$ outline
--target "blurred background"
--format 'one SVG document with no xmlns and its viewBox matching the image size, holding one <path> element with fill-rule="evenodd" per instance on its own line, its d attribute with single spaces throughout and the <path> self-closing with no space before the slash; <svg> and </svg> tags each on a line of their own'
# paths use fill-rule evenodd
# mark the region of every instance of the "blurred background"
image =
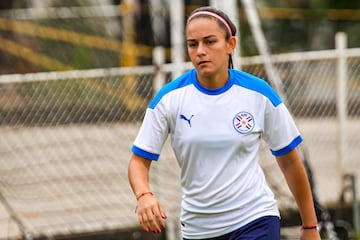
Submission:
<svg viewBox="0 0 360 240">
<path fill-rule="evenodd" d="M 226 11 L 238 27 L 238 47 L 234 55 L 236 68 L 249 72 L 266 80 L 278 91 L 291 111 L 304 138 L 304 142 L 300 149 L 309 172 L 322 233 L 323 239 L 360 239 L 359 183 L 360 169 L 358 164 L 360 153 L 360 0 L 226 0 L 174 0 L 1 0 L 0 5 L 0 239 L 156 239 L 171 240 L 180 239 L 178 215 L 181 195 L 178 166 L 168 141 L 164 148 L 159 162 L 153 165 L 151 172 L 152 190 L 165 206 L 168 217 L 166 231 L 158 235 L 145 233 L 139 228 L 135 212 L 136 202 L 128 183 L 127 168 L 132 142 L 136 135 L 148 103 L 159 88 L 192 67 L 186 54 L 184 29 L 187 16 L 197 7 L 210 5 Z M 282 216 L 282 239 L 298 239 L 300 221 L 295 204 L 274 159 L 264 145 L 261 149 L 261 164 L 278 201 Z"/>
</svg>

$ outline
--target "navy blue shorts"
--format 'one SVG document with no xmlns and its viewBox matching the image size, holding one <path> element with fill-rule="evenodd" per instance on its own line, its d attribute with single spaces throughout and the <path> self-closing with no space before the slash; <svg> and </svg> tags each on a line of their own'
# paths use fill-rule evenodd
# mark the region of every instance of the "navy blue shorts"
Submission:
<svg viewBox="0 0 360 240">
<path fill-rule="evenodd" d="M 280 240 L 280 221 L 279 217 L 273 216 L 266 216 L 255 220 L 236 230 L 227 234 L 217 237 L 205 239 L 202 240 Z M 191 240 L 189 239 L 183 238 L 183 240 Z"/>
</svg>

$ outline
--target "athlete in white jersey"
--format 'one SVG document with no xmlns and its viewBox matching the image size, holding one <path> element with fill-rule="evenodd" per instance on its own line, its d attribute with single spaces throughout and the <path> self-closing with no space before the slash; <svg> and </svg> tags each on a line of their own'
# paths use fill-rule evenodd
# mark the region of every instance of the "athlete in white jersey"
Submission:
<svg viewBox="0 0 360 240">
<path fill-rule="evenodd" d="M 252 75 L 232 69 L 231 54 L 236 46 L 235 27 L 224 13 L 212 8 L 200 8 L 192 13 L 189 18 L 186 31 L 189 56 L 195 67 L 175 80 L 169 83 L 160 90 L 148 106 L 142 125 L 132 147 L 133 154 L 129 166 L 129 180 L 138 201 L 137 210 L 139 221 L 145 231 L 160 232 L 165 226 L 166 215 L 161 205 L 149 189 L 148 174 L 151 162 L 158 159 L 165 140 L 170 135 L 173 149 L 181 170 L 182 201 L 181 226 L 184 239 L 270 239 L 280 240 L 280 217 L 274 195 L 267 185 L 258 157 L 260 140 L 264 139 L 283 172 L 298 205 L 303 224 L 301 240 L 320 238 L 316 228 L 317 223 L 310 189 L 307 177 L 296 149 L 302 139 L 289 112 L 275 91 L 264 81 Z"/>
</svg>

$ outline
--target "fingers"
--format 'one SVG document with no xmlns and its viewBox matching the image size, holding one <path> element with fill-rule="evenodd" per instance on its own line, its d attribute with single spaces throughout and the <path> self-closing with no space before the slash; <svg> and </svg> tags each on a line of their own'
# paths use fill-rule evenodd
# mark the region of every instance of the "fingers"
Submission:
<svg viewBox="0 0 360 240">
<path fill-rule="evenodd" d="M 167 217 L 167 214 L 166 216 L 165 212 L 160 204 L 159 203 L 159 208 L 161 217 L 164 219 L 168 218 Z"/>
<path fill-rule="evenodd" d="M 139 198 L 137 210 L 139 222 L 145 232 L 149 232 L 160 233 L 162 229 L 166 228 L 165 227 L 165 223 L 166 215 L 161 205 L 154 196 L 148 196 L 140 199 Z"/>
</svg>

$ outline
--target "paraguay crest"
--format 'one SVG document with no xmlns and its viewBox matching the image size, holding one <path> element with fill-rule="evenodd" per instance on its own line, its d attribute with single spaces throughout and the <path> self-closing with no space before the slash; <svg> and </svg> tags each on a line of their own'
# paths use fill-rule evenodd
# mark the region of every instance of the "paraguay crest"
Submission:
<svg viewBox="0 0 360 240">
<path fill-rule="evenodd" d="M 242 112 L 237 113 L 233 119 L 233 125 L 236 130 L 240 133 L 245 134 L 251 132 L 253 129 L 255 124 L 254 119 L 254 117 L 249 113 L 244 111 Z"/>
</svg>

